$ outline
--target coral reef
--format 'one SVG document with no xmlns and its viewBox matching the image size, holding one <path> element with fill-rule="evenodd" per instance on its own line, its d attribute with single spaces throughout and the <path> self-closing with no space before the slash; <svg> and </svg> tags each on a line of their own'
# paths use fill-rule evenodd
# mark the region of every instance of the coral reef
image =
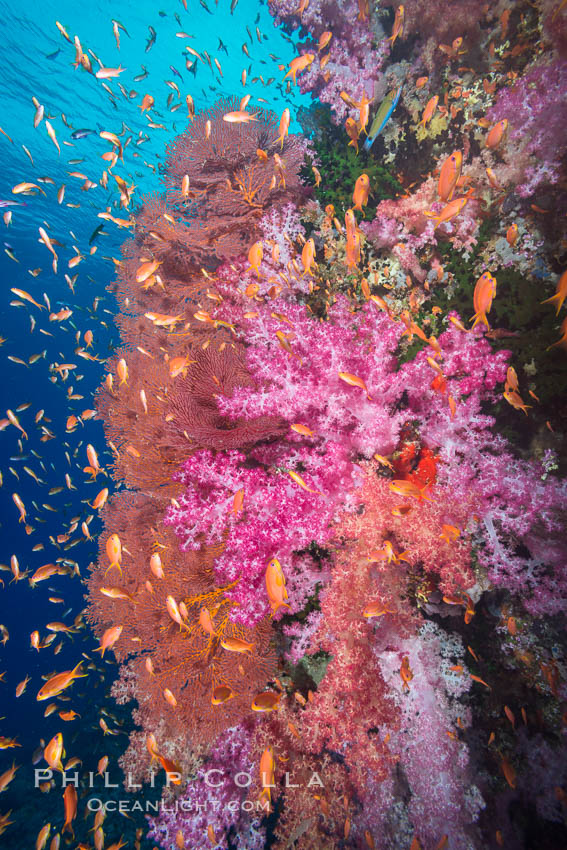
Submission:
<svg viewBox="0 0 567 850">
<path fill-rule="evenodd" d="M 277 153 L 275 117 L 259 109 L 256 122 L 224 122 L 241 104 L 232 98 L 198 115 L 168 150 L 164 194 L 146 200 L 137 217 L 136 236 L 125 244 L 117 282 L 124 347 L 113 358 L 97 404 L 116 453 L 113 474 L 132 490 L 115 494 L 104 509 L 99 562 L 89 578 L 89 618 L 99 636 L 110 627 L 122 627 L 114 649 L 122 671 L 113 693 L 122 703 L 135 698 L 138 729 L 122 762 L 143 779 L 155 758 L 179 770 L 188 784 L 166 792 L 186 807 L 152 818 L 150 837 L 165 847 L 288 847 L 473 848 L 493 846 L 493 817 L 507 836 L 516 828 L 504 817 L 506 795 L 534 784 L 537 770 L 516 763 L 546 749 L 525 715 L 521 758 L 502 725 L 489 739 L 485 714 L 496 710 L 497 660 L 509 672 L 526 665 L 513 696 L 519 713 L 520 687 L 533 715 L 544 696 L 551 708 L 549 757 L 562 784 L 560 703 L 565 690 L 539 631 L 563 617 L 567 608 L 566 483 L 556 475 L 555 454 L 543 441 L 536 452 L 518 424 L 526 410 L 504 327 L 489 326 L 502 307 L 478 306 L 483 283 L 494 274 L 504 291 L 537 268 L 547 280 L 554 272 L 540 261 L 542 240 L 528 224 L 527 192 L 556 184 L 563 143 L 557 138 L 561 109 L 547 121 L 545 99 L 536 92 L 546 73 L 553 73 L 552 104 L 564 70 L 558 57 L 546 66 L 536 60 L 519 81 L 479 84 L 467 103 L 462 91 L 470 68 L 455 69 L 460 45 L 437 51 L 439 38 L 473 40 L 505 24 L 481 4 L 469 4 L 461 19 L 438 21 L 438 11 L 419 2 L 407 8 L 406 29 L 387 45 L 382 29 L 387 17 L 362 3 L 271 3 L 272 13 L 290 29 L 303 26 L 313 53 L 328 27 L 333 34 L 324 68 L 319 57 L 297 80 L 332 109 L 306 112 L 303 125 L 320 122 L 310 142 L 289 135 Z M 332 122 L 349 115 L 349 98 L 371 97 L 387 53 L 398 63 L 397 78 L 408 72 L 403 43 L 412 38 L 424 46 L 419 66 L 452 87 L 435 120 L 415 128 L 431 92 L 404 93 L 397 129 L 387 145 L 400 170 L 379 161 L 376 150 L 358 155 Z M 530 133 L 514 161 L 513 128 L 493 142 L 490 125 L 524 109 Z M 462 154 L 450 191 L 440 190 L 452 149 Z M 372 195 L 353 213 L 355 184 L 364 173 Z M 410 145 L 423 148 L 423 165 L 400 166 Z M 538 818 L 552 819 L 549 782 L 542 792 Z M 527 327 L 532 309 L 519 304 L 512 314 Z M 541 149 L 548 167 L 530 172 Z M 472 313 L 487 320 L 468 331 Z M 488 629 L 495 631 L 494 647 L 485 646 Z M 234 788 L 234 773 L 251 778 Z M 206 779 L 224 772 L 213 788 Z"/>
</svg>

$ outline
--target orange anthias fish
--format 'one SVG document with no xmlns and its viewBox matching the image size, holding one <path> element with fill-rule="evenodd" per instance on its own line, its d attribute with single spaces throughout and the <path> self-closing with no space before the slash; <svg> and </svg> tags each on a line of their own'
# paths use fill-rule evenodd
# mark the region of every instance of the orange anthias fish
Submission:
<svg viewBox="0 0 567 850">
<path fill-rule="evenodd" d="M 281 692 L 269 691 L 265 691 L 255 697 L 251 705 L 253 711 L 260 712 L 269 712 L 278 709 L 281 696 Z"/>
<path fill-rule="evenodd" d="M 435 223 L 434 226 L 435 230 L 440 225 L 450 221 L 462 212 L 472 194 L 472 189 L 466 195 L 455 199 L 449 202 L 439 213 L 435 213 L 428 211 L 424 214 L 428 217 L 432 217 Z"/>
<path fill-rule="evenodd" d="M 250 248 L 248 254 L 248 261 L 250 264 L 249 269 L 254 269 L 256 272 L 259 279 L 260 273 L 259 268 L 263 258 L 263 245 L 261 241 L 256 241 Z"/>
<path fill-rule="evenodd" d="M 44 305 L 39 304 L 28 292 L 17 288 L 12 288 L 11 291 L 18 297 L 23 299 L 27 301 L 40 309 L 47 309 Z"/>
<path fill-rule="evenodd" d="M 255 644 L 247 642 L 238 638 L 232 637 L 224 637 L 221 641 L 221 646 L 228 651 L 232 652 L 241 653 L 251 652 Z"/>
<path fill-rule="evenodd" d="M 369 18 L 369 0 L 358 0 L 357 4 L 358 8 L 357 20 L 362 22 L 366 22 Z"/>
<path fill-rule="evenodd" d="M 218 685 L 213 691 L 211 699 L 211 705 L 221 705 L 234 697 L 235 695 L 233 691 L 229 686 L 225 685 Z"/>
<path fill-rule="evenodd" d="M 422 126 L 425 126 L 427 123 L 433 116 L 437 108 L 439 97 L 438 95 L 434 95 L 427 103 L 423 113 L 421 121 L 418 123 Z"/>
<path fill-rule="evenodd" d="M 207 607 L 201 607 L 199 615 L 199 623 L 203 629 L 206 633 L 213 637 L 216 636 L 213 620 L 210 612 Z"/>
<path fill-rule="evenodd" d="M 367 174 L 363 173 L 356 179 L 353 195 L 353 201 L 354 203 L 353 210 L 358 210 L 363 212 L 363 208 L 368 202 L 370 187 L 370 182 Z"/>
<path fill-rule="evenodd" d="M 517 373 L 513 366 L 509 366 L 507 370 L 506 378 L 505 383 L 505 389 L 514 391 L 519 392 L 519 383 Z"/>
<path fill-rule="evenodd" d="M 67 671 L 57 674 L 49 679 L 41 688 L 36 697 L 37 701 L 42 701 L 57 696 L 70 685 L 74 679 L 87 676 L 89 674 L 78 672 L 82 662 L 79 662 L 73 670 Z"/>
<path fill-rule="evenodd" d="M 275 335 L 282 349 L 291 355 L 298 358 L 302 363 L 301 357 L 294 352 L 289 341 L 288 336 L 281 331 L 276 331 Z M 293 334 L 290 335 L 293 336 Z"/>
<path fill-rule="evenodd" d="M 388 540 L 384 540 L 384 549 L 373 551 L 367 556 L 369 560 L 386 560 L 390 563 L 398 563 L 402 561 L 408 562 L 407 551 L 396 553 L 392 543 Z"/>
<path fill-rule="evenodd" d="M 51 768 L 63 772 L 63 767 L 61 762 L 61 758 L 64 753 L 63 744 L 63 737 L 62 733 L 57 733 L 45 747 L 43 755 L 47 763 Z"/>
<path fill-rule="evenodd" d="M 94 500 L 91 506 L 94 509 L 98 509 L 103 507 L 107 500 L 109 493 L 109 488 L 103 488 L 97 495 Z"/>
<path fill-rule="evenodd" d="M 353 118 L 349 116 L 345 122 L 345 128 L 350 140 L 347 146 L 354 146 L 358 154 L 358 144 L 359 130 L 357 122 Z"/>
<path fill-rule="evenodd" d="M 501 143 L 505 137 L 508 129 L 508 119 L 503 119 L 491 128 L 486 138 L 486 146 L 491 149 L 496 149 Z"/>
<path fill-rule="evenodd" d="M 364 390 L 366 394 L 368 399 L 371 400 L 372 398 L 369 393 L 368 389 L 363 379 L 357 376 L 350 373 L 344 372 L 339 372 L 338 377 L 346 383 L 352 386 L 358 387 Z"/>
<path fill-rule="evenodd" d="M 274 785 L 275 763 L 273 748 L 269 746 L 262 754 L 259 767 L 262 790 L 260 797 L 264 797 L 269 801 L 271 798 L 271 789 Z"/>
<path fill-rule="evenodd" d="M 296 75 L 309 67 L 315 59 L 315 54 L 311 53 L 306 53 L 293 59 L 290 64 L 289 70 L 284 77 L 285 80 L 289 76 L 291 76 L 295 84 L 297 84 Z"/>
<path fill-rule="evenodd" d="M 314 434 L 313 431 L 306 426 L 301 424 L 293 424 L 289 427 L 294 431 L 303 436 L 313 437 Z"/>
<path fill-rule="evenodd" d="M 58 713 L 60 718 L 66 722 L 69 722 L 80 716 L 77 712 L 73 710 L 67 711 L 61 711 Z"/>
<path fill-rule="evenodd" d="M 474 321 L 473 328 L 481 321 L 489 329 L 489 324 L 487 318 L 487 314 L 490 310 L 492 305 L 492 301 L 496 293 L 496 288 L 497 282 L 490 272 L 484 272 L 478 280 L 475 287 L 473 298 L 473 302 L 475 313 L 473 317 L 469 320 Z"/>
<path fill-rule="evenodd" d="M 101 651 L 101 658 L 104 657 L 104 654 L 107 649 L 111 649 L 119 639 L 123 629 L 123 626 L 115 626 L 105 630 L 102 636 L 100 646 L 94 652 Z"/>
<path fill-rule="evenodd" d="M 445 161 L 441 167 L 438 184 L 438 192 L 440 200 L 447 202 L 451 200 L 455 188 L 461 174 L 462 160 L 462 153 L 459 151 L 454 151 Z"/>
<path fill-rule="evenodd" d="M 384 605 L 384 603 L 378 600 L 370 603 L 366 605 L 361 615 L 366 618 L 371 618 L 383 616 L 385 614 L 389 613 L 391 614 L 396 613 L 394 609 L 390 609 Z"/>
<path fill-rule="evenodd" d="M 398 495 L 415 498 L 421 501 L 429 498 L 426 494 L 429 485 L 426 485 L 420 488 L 419 486 L 410 481 L 403 479 L 399 480 L 394 480 L 390 482 L 389 487 L 390 491 Z"/>
<path fill-rule="evenodd" d="M 510 389 L 503 392 L 503 396 L 508 403 L 515 409 L 522 410 L 527 416 L 528 414 L 527 412 L 532 406 L 524 403 L 519 393 L 514 390 Z"/>
<path fill-rule="evenodd" d="M 541 302 L 542 304 L 551 303 L 556 305 L 556 315 L 558 315 L 564 302 L 567 297 L 567 270 L 561 276 L 557 284 L 556 293 L 549 298 Z"/>
<path fill-rule="evenodd" d="M 281 607 L 290 607 L 286 601 L 288 597 L 287 591 L 285 585 L 285 577 L 279 561 L 274 557 L 269 562 L 265 573 L 266 588 L 273 616 Z"/>
<path fill-rule="evenodd" d="M 397 9 L 395 15 L 394 23 L 391 35 L 388 40 L 391 41 L 391 46 L 393 47 L 395 42 L 398 37 L 403 38 L 404 20 L 405 10 L 403 5 L 400 5 Z"/>
<path fill-rule="evenodd" d="M 312 490 L 308 486 L 304 480 L 299 474 L 292 470 L 286 470 L 294 482 L 298 484 L 301 487 L 308 492 L 320 495 L 323 495 L 318 491 Z"/>
<path fill-rule="evenodd" d="M 106 545 L 105 547 L 107 556 L 110 562 L 110 564 L 104 574 L 114 568 L 118 569 L 119 573 L 122 574 L 121 566 L 122 552 L 120 537 L 116 533 L 112 533 L 106 541 Z"/>
<path fill-rule="evenodd" d="M 518 238 L 518 225 L 514 221 L 507 230 L 506 235 L 506 239 L 508 243 L 511 247 L 514 247 Z"/>
<path fill-rule="evenodd" d="M 502 772 L 506 781 L 511 788 L 514 789 L 516 788 L 516 772 L 508 760 L 502 756 L 501 765 Z"/>
<path fill-rule="evenodd" d="M 139 107 L 142 113 L 151 109 L 154 104 L 154 100 L 153 96 L 149 94 L 145 94 Z"/>
<path fill-rule="evenodd" d="M 47 822 L 41 829 L 38 834 L 36 839 L 35 850 L 44 850 L 51 830 L 51 824 Z M 52 841 L 50 849 L 54 846 Z"/>
<path fill-rule="evenodd" d="M 122 73 L 126 70 L 120 66 L 118 68 L 102 67 L 96 72 L 95 76 L 99 79 L 109 79 L 118 77 Z"/>
<path fill-rule="evenodd" d="M 312 276 L 311 267 L 316 264 L 315 261 L 315 246 L 314 239 L 310 238 L 305 243 L 302 250 L 302 254 L 301 258 L 304 269 L 302 276 L 306 274 Z"/>
<path fill-rule="evenodd" d="M 244 123 L 248 123 L 251 121 L 257 121 L 257 112 L 253 115 L 245 110 L 239 110 L 230 112 L 223 115 L 223 120 L 228 123 L 235 123 L 239 124 Z"/>
<path fill-rule="evenodd" d="M 31 586 L 50 578 L 54 575 L 63 575 L 68 574 L 69 569 L 62 564 L 56 564 L 50 563 L 41 566 L 33 573 L 29 580 Z"/>
<path fill-rule="evenodd" d="M 409 657 L 405 655 L 402 659 L 400 671 L 399 670 L 403 683 L 403 690 L 409 690 L 409 683 L 413 678 L 413 673 L 410 667 L 409 662 Z"/>
<path fill-rule="evenodd" d="M 463 42 L 463 37 L 459 37 L 454 39 L 451 45 L 439 44 L 438 46 L 440 50 L 444 53 L 450 58 L 454 58 L 466 52 L 466 50 L 460 50 Z"/>
<path fill-rule="evenodd" d="M 137 270 L 136 275 L 136 282 L 142 283 L 149 279 L 155 272 L 161 264 L 161 262 L 156 260 L 153 260 L 142 263 Z"/>
<path fill-rule="evenodd" d="M 357 225 L 356 218 L 352 209 L 347 209 L 345 216 L 345 227 L 346 233 L 347 243 L 354 244 L 356 237 L 357 233 L 359 233 Z"/>
<path fill-rule="evenodd" d="M 73 834 L 72 822 L 76 817 L 78 801 L 77 792 L 74 785 L 71 784 L 67 785 L 63 794 L 65 818 L 62 830 L 63 833 L 68 830 Z"/>
<path fill-rule="evenodd" d="M 166 599 L 166 607 L 167 611 L 172 619 L 181 627 L 188 628 L 187 624 L 183 620 L 182 615 L 178 605 L 173 596 L 169 595 Z"/>
<path fill-rule="evenodd" d="M 286 107 L 283 112 L 279 124 L 279 134 L 275 142 L 280 141 L 281 145 L 282 150 L 285 138 L 288 135 L 290 122 L 290 109 Z"/>
<path fill-rule="evenodd" d="M 361 99 L 356 105 L 359 111 L 359 115 L 358 126 L 359 132 L 366 132 L 366 128 L 368 124 L 369 116 L 369 106 L 372 102 L 372 98 L 368 98 L 364 90 Z"/>
<path fill-rule="evenodd" d="M 318 42 L 318 52 L 321 52 L 330 42 L 332 38 L 332 31 L 325 31 L 320 35 Z"/>
<path fill-rule="evenodd" d="M 492 168 L 486 168 L 486 173 L 491 186 L 498 191 L 502 191 L 502 187 L 499 182 Z"/>
<path fill-rule="evenodd" d="M 444 540 L 448 543 L 452 543 L 457 540 L 460 535 L 460 529 L 452 525 L 443 524 L 442 529 L 442 533 L 439 537 Z"/>
<path fill-rule="evenodd" d="M 236 516 L 242 509 L 244 501 L 244 489 L 240 488 L 234 495 L 233 499 L 233 503 L 232 510 Z"/>
</svg>

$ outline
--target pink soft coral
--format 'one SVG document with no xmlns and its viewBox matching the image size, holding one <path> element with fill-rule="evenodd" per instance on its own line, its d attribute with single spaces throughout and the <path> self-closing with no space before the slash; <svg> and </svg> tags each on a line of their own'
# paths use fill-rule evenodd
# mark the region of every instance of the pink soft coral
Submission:
<svg viewBox="0 0 567 850">
<path fill-rule="evenodd" d="M 404 389 L 396 375 L 395 349 L 403 331 L 402 327 L 378 312 L 374 304 L 368 304 L 358 313 L 350 313 L 346 299 L 341 298 L 329 311 L 329 322 L 316 322 L 304 307 L 290 303 L 283 306 L 285 319 L 277 318 L 278 310 L 257 310 L 254 317 L 243 322 L 244 334 L 249 343 L 247 354 L 248 366 L 256 381 L 256 389 L 237 391 L 229 398 L 220 399 L 219 404 L 224 414 L 254 416 L 263 411 L 276 411 L 291 423 L 303 423 L 315 433 L 315 440 L 339 440 L 350 449 L 370 456 L 375 450 L 386 455 L 394 449 L 403 417 L 395 408 Z M 369 393 L 340 379 L 340 373 L 354 375 L 364 381 Z M 288 334 L 292 355 L 283 349 L 277 337 L 278 332 Z M 305 439 L 295 435 L 290 438 L 300 445 Z M 232 311 L 227 315 L 237 318 Z"/>
<path fill-rule="evenodd" d="M 283 444 L 277 453 L 269 446 L 252 453 L 248 458 L 240 452 L 232 451 L 213 456 L 210 452 L 196 452 L 184 465 L 175 478 L 188 486 L 185 492 L 167 512 L 166 523 L 174 526 L 183 550 L 198 549 L 204 540 L 208 544 L 223 543 L 223 550 L 215 562 L 215 574 L 219 585 L 239 582 L 229 595 L 237 604 L 232 613 L 233 620 L 251 626 L 263 618 L 270 611 L 264 582 L 267 563 L 276 556 L 281 563 L 285 575 L 290 577 L 289 607 L 294 612 L 301 610 L 321 577 L 314 563 L 305 558 L 298 566 L 292 554 L 308 547 L 314 541 L 323 546 L 331 534 L 330 524 L 342 494 L 352 488 L 355 469 L 348 461 L 344 448 L 329 441 L 324 448 L 314 452 L 293 443 Z M 312 491 L 307 491 L 293 480 L 288 471 L 298 472 Z M 233 510 L 234 496 L 239 491 L 243 492 L 243 507 L 238 513 Z"/>
</svg>

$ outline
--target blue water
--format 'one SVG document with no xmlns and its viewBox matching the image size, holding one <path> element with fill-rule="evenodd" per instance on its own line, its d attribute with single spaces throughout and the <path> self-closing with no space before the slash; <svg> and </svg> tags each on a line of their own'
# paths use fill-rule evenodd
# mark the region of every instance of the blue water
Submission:
<svg viewBox="0 0 567 850">
<path fill-rule="evenodd" d="M 0 432 L 2 484 L 0 491 L 0 564 L 9 567 L 11 555 L 16 555 L 22 573 L 64 557 L 77 563 L 83 578 L 96 554 L 96 543 L 86 541 L 69 550 L 49 540 L 64 532 L 74 517 L 80 524 L 72 539 L 81 538 L 80 523 L 92 511 L 86 504 L 108 481 L 86 484 L 86 443 L 96 446 L 102 466 L 111 464 L 100 423 L 91 418 L 69 435 L 64 428 L 68 416 L 94 406 L 93 393 L 104 377 L 104 360 L 120 340 L 113 324 L 114 300 L 106 289 L 113 276 L 113 258 L 127 234 L 108 221 L 94 242 L 98 253 L 89 256 L 89 239 L 101 221 L 96 215 L 119 197 L 114 184 L 81 192 L 82 180 L 68 175 L 75 170 L 98 182 L 106 165 L 100 156 L 112 146 L 97 135 L 103 129 L 132 139 L 116 172 L 135 185 L 132 208 L 149 192 L 160 188 L 159 169 L 167 142 L 184 129 L 187 122 L 186 94 L 192 94 L 196 110 L 212 105 L 219 96 L 249 93 L 279 114 L 285 106 L 297 107 L 310 101 L 297 93 L 286 94 L 278 64 L 287 64 L 296 53 L 294 45 L 274 24 L 265 5 L 241 0 L 230 14 L 230 0 L 209 1 L 210 14 L 195 0 L 189 0 L 189 13 L 180 2 L 71 2 L 1 2 L 2 60 L 0 64 L 0 127 L 13 141 L 0 133 L 0 199 L 23 201 L 25 206 L 13 206 L 11 227 L 0 221 L 0 336 L 6 339 L 0 350 L 2 369 L 0 417 L 28 402 L 32 406 L 17 414 L 30 439 L 19 442 L 21 434 L 11 425 Z M 33 788 L 32 754 L 42 738 L 46 743 L 57 731 L 64 731 L 68 756 L 77 755 L 91 771 L 105 751 L 118 753 L 127 741 L 103 738 L 98 724 L 101 706 L 115 710 L 106 694 L 115 665 L 97 663 L 100 671 L 74 686 L 70 706 L 81 713 L 81 720 L 66 725 L 54 714 L 44 719 L 45 702 L 35 701 L 44 674 L 72 668 L 86 651 L 92 659 L 95 642 L 86 628 L 71 636 L 59 635 L 51 647 L 37 652 L 30 647 L 30 633 L 37 628 L 44 639 L 46 622 L 63 620 L 70 625 L 84 606 L 82 579 L 56 576 L 32 589 L 26 579 L 15 582 L 11 572 L 1 571 L 0 618 L 10 637 L 0 649 L 0 736 L 17 737 L 19 748 L 0 750 L 0 776 L 15 760 L 20 769 L 10 788 L 0 796 L 0 816 L 11 808 L 14 824 L 0 839 L 0 847 L 32 848 L 39 829 L 48 818 L 59 823 L 63 807 L 58 789 L 47 797 Z M 109 67 L 125 67 L 118 81 L 107 80 L 112 97 L 92 75 L 73 67 L 75 48 L 57 31 L 56 19 Z M 10 288 L 24 289 L 43 305 L 46 292 L 53 312 L 69 306 L 74 316 L 62 323 L 48 321 L 47 312 L 27 304 L 20 306 Z M 76 334 L 92 329 L 99 363 L 76 357 Z M 219 60 L 223 74 L 196 59 L 196 76 L 186 69 L 186 44 Z M 15 196 L 11 190 L 16 183 L 50 177 L 56 184 L 38 183 L 47 195 Z M 54 275 L 48 250 L 38 241 L 40 225 L 58 242 L 59 270 Z M 43 105 L 61 148 L 60 155 L 46 131 L 45 120 L 35 129 L 33 96 Z M 78 363 L 66 382 L 52 382 L 49 367 L 55 362 Z M 165 128 L 150 129 L 138 106 L 146 92 L 155 96 L 152 120 Z M 24 500 L 32 533 L 26 534 L 12 499 L 14 491 Z M 181 91 L 181 107 L 172 113 L 166 105 L 172 90 L 164 80 L 174 81 Z M 120 819 L 108 828 L 108 841 L 135 826 Z M 112 29 L 113 17 L 125 26 L 118 51 Z M 75 244 L 85 258 L 75 269 L 67 268 Z M 13 692 L 27 674 L 32 678 L 26 691 L 17 701 Z M 80 141 L 70 135 L 79 128 L 96 131 Z M 276 80 L 270 87 L 249 81 L 258 75 Z M 56 193 L 61 184 L 67 185 L 63 204 L 57 204 Z M 155 44 L 146 52 L 150 25 L 156 32 Z M 56 437 L 41 442 L 42 424 Z M 78 274 L 73 293 L 64 278 Z M 142 82 L 133 82 L 144 66 L 149 74 Z M 94 539 L 101 525 L 95 517 L 90 527 Z M 22 468 L 26 466 L 46 483 L 39 484 Z M 30 366 L 29 358 L 45 350 L 45 356 Z M 245 90 L 240 75 L 252 66 Z M 50 421 L 33 422 L 40 409 Z M 149 138 L 142 145 L 134 144 L 141 132 Z M 62 639 L 64 648 L 54 658 L 53 649 Z M 68 401 L 68 389 L 84 398 Z M 63 604 L 49 602 L 49 596 L 65 598 Z M 76 489 L 66 488 L 65 472 Z M 53 487 L 64 487 L 60 493 L 47 495 Z M 176 38 L 180 30 L 195 38 Z M 244 54 L 242 45 L 247 44 L 251 59 Z M 38 321 L 32 333 L 30 315 Z M 256 25 L 264 36 L 258 42 Z M 28 366 L 7 358 L 21 358 Z M 31 551 L 40 542 L 44 550 Z M 40 268 L 36 278 L 28 272 Z"/>
</svg>

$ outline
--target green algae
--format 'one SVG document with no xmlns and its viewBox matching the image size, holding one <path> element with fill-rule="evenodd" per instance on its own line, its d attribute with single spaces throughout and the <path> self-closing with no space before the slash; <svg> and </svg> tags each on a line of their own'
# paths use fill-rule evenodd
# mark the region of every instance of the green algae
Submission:
<svg viewBox="0 0 567 850">
<path fill-rule="evenodd" d="M 317 120 L 317 129 L 311 134 L 311 143 L 315 151 L 317 167 L 322 177 L 320 185 L 315 187 L 315 178 L 312 168 L 314 161 L 310 156 L 306 156 L 306 162 L 300 173 L 305 182 L 314 187 L 314 195 L 322 207 L 332 203 L 339 218 L 353 203 L 352 195 L 357 178 L 363 173 L 368 174 L 371 189 L 368 203 L 364 210 L 363 220 L 371 221 L 375 217 L 377 205 L 383 200 L 394 198 L 403 191 L 401 184 L 390 172 L 372 156 L 362 151 L 364 136 L 359 139 L 359 154 L 349 143 L 343 127 L 338 127 L 332 123 L 330 108 L 319 106 L 307 112 L 316 112 L 308 118 Z"/>
</svg>

